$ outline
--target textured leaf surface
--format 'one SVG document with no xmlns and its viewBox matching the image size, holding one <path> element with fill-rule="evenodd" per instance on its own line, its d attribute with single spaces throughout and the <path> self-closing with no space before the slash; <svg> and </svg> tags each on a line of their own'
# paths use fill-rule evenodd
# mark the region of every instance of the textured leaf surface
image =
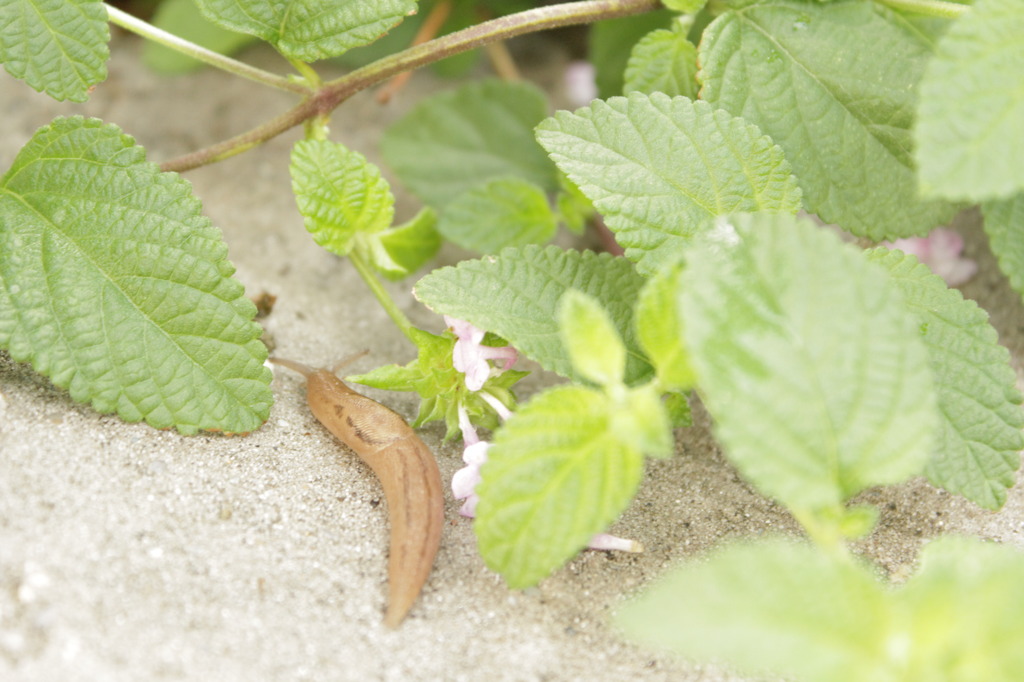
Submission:
<svg viewBox="0 0 1024 682">
<path fill-rule="evenodd" d="M 513 177 L 495 179 L 466 191 L 446 206 L 439 221 L 438 230 L 446 239 L 467 249 L 488 254 L 495 253 L 507 246 L 522 246 L 528 244 L 544 244 L 554 236 L 558 223 L 544 191 L 533 183 Z"/>
<path fill-rule="evenodd" d="M 857 234 L 880 240 L 924 233 L 952 217 L 955 208 L 942 201 L 919 201 L 912 157 L 911 124 L 914 116 L 916 87 L 931 50 L 928 40 L 895 14 L 875 3 L 841 0 L 825 4 L 788 0 L 775 0 L 765 3 L 736 3 L 736 8 L 720 16 L 705 32 L 700 47 L 702 98 L 756 125 L 781 146 L 800 183 L 808 210 Z"/>
<path fill-rule="evenodd" d="M 394 213 L 394 200 L 387 182 L 381 177 L 379 169 L 357 152 L 347 149 L 340 144 L 322 140 L 301 140 L 293 148 L 290 167 L 293 190 L 306 227 L 318 244 L 338 255 L 345 256 L 352 248 L 358 234 L 381 232 L 390 226 Z"/>
<path fill-rule="evenodd" d="M 870 259 L 886 267 L 909 308 L 917 317 L 922 338 L 927 346 L 938 398 L 941 426 L 936 451 L 925 471 L 934 484 L 961 495 L 986 508 L 997 509 L 1006 502 L 1007 490 L 1014 485 L 1024 443 L 1024 414 L 1020 408 L 1021 399 L 1007 349 L 999 345 L 997 332 L 988 322 L 988 315 L 972 301 L 964 300 L 959 291 L 947 288 L 943 280 L 912 256 L 886 249 L 869 251 Z"/>
<path fill-rule="evenodd" d="M 436 228 L 437 219 L 436 213 L 427 206 L 407 223 L 369 236 L 370 260 L 378 270 L 391 279 L 402 279 L 421 267 L 436 254 L 441 245 L 441 237 Z"/>
<path fill-rule="evenodd" d="M 641 273 L 649 274 L 663 264 L 676 259 L 683 246 L 708 225 L 711 218 L 732 212 L 796 212 L 800 207 L 800 192 L 780 149 L 757 128 L 703 103 L 656 93 L 651 95 L 634 92 L 628 98 L 618 97 L 596 102 L 573 113 L 562 111 L 537 126 L 537 138 L 561 170 L 591 199 Z"/>
<path fill-rule="evenodd" d="M 382 153 L 388 164 L 406 186 L 429 205 L 442 207 L 464 192 L 488 180 L 504 176 L 518 177 L 549 191 L 558 189 L 556 170 L 533 138 L 533 128 L 547 113 L 546 97 L 536 87 L 522 82 L 515 83 L 487 80 L 469 84 L 456 90 L 435 95 L 418 104 L 411 112 L 386 131 L 381 144 Z"/>
<path fill-rule="evenodd" d="M 685 337 L 704 400 L 717 425 L 718 434 L 731 460 L 756 486 L 798 512 L 834 508 L 865 487 L 898 482 L 921 471 L 931 452 L 937 420 L 934 391 L 925 348 L 900 294 L 881 266 L 868 262 L 858 250 L 810 222 L 786 216 L 733 216 L 688 253 L 681 288 Z"/>
<path fill-rule="evenodd" d="M 1010 199 L 989 201 L 982 204 L 982 210 L 984 217 L 984 228 L 989 238 L 992 251 L 997 256 L 1000 268 L 1007 277 L 1014 289 L 1024 297 L 1024 192 Z"/>
<path fill-rule="evenodd" d="M 199 429 L 243 432 L 255 429 L 267 418 L 272 398 L 269 390 L 270 372 L 263 365 L 268 352 L 259 339 L 262 329 L 252 321 L 256 309 L 236 280 L 219 231 L 200 214 L 200 205 L 185 181 L 144 160 L 144 151 L 116 128 L 96 120 L 60 119 L 36 132 L 0 183 L 0 342 L 17 361 L 27 361 L 79 401 L 90 402 L 99 412 L 115 412 L 128 421 L 144 420 L 156 427 L 191 433 Z"/>
<path fill-rule="evenodd" d="M 652 30 L 669 28 L 675 15 L 666 9 L 627 17 L 597 22 L 591 26 L 588 42 L 588 61 L 594 65 L 596 71 L 595 78 L 598 91 L 598 97 L 605 98 L 623 94 L 624 73 L 632 47 Z"/>
<path fill-rule="evenodd" d="M 604 387 L 623 383 L 626 358 L 626 350 L 611 319 L 595 299 L 575 289 L 571 289 L 562 296 L 558 306 L 558 319 L 564 347 L 568 350 L 574 369 L 588 380 Z"/>
<path fill-rule="evenodd" d="M 827 556 L 814 548 L 779 540 L 753 545 L 734 545 L 715 552 L 704 561 L 685 564 L 623 610 L 619 622 L 634 637 L 700 661 L 715 659 L 747 671 L 809 682 L 862 682 L 866 680 L 943 680 L 966 682 L 1021 679 L 1024 674 L 1024 650 L 1018 645 L 1024 631 L 1019 615 L 1024 607 L 1024 556 L 1016 549 L 966 538 L 946 537 L 932 541 L 922 550 L 919 571 L 898 589 L 881 584 L 868 566 Z"/>
<path fill-rule="evenodd" d="M 196 0 L 197 5 L 207 18 L 228 29 L 257 36 L 271 43 L 286 56 L 305 61 L 313 61 L 338 56 L 350 49 L 371 43 L 416 10 L 416 0 Z"/>
<path fill-rule="evenodd" d="M 623 93 L 638 91 L 645 93 L 661 92 L 670 96 L 684 96 L 696 100 L 698 88 L 696 79 L 697 67 L 697 54 L 696 47 L 686 39 L 686 35 L 670 30 L 656 30 L 647 35 L 634 46 L 625 71 Z"/>
<path fill-rule="evenodd" d="M 105 80 L 109 37 L 106 11 L 101 0 L 4 0 L 0 5 L 0 60 L 12 76 L 24 80 L 33 88 L 58 100 L 86 101 L 91 87 Z"/>
<path fill-rule="evenodd" d="M 1024 154 L 1024 0 L 977 0 L 966 14 L 956 20 L 940 40 L 935 58 L 929 64 L 920 85 L 920 102 L 916 130 L 917 158 L 921 191 L 927 195 L 974 201 L 1007 197 L 1024 189 L 1024 174 L 1020 170 Z"/>
<path fill-rule="evenodd" d="M 651 375 L 651 368 L 638 347 L 632 321 L 633 304 L 643 282 L 627 260 L 590 252 L 563 251 L 553 246 L 546 247 L 528 246 L 521 249 L 508 248 L 496 256 L 464 261 L 456 266 L 436 270 L 420 280 L 415 287 L 416 297 L 434 311 L 468 321 L 481 328 L 497 334 L 545 368 L 571 378 L 582 379 L 573 369 L 568 353 L 560 340 L 556 314 L 558 301 L 571 287 L 594 297 L 608 313 L 627 348 L 626 382 L 633 384 Z"/>
<path fill-rule="evenodd" d="M 604 393 L 577 386 L 562 386 L 543 393 L 521 408 L 499 431 L 481 472 L 482 480 L 477 489 L 480 499 L 474 526 L 482 556 L 489 567 L 501 573 L 511 588 L 527 587 L 539 581 L 585 546 L 592 535 L 602 531 L 621 513 L 635 492 L 643 473 L 643 454 L 628 441 L 617 439 L 611 428 L 611 405 Z"/>
</svg>

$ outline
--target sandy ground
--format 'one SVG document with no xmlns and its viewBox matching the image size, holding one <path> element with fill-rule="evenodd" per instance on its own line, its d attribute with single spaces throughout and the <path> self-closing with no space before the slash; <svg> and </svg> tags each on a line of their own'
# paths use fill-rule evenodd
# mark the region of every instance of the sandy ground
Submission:
<svg viewBox="0 0 1024 682">
<path fill-rule="evenodd" d="M 13 681 L 222 680 L 727 680 L 719 670 L 696 667 L 628 645 L 610 628 L 609 617 L 619 603 L 671 566 L 728 538 L 795 532 L 797 526 L 785 512 L 747 487 L 720 455 L 698 410 L 698 426 L 678 433 L 678 457 L 650 463 L 640 495 L 613 530 L 647 546 L 641 556 L 587 551 L 535 588 L 514 593 L 481 564 L 471 527 L 449 495 L 443 541 L 432 576 L 407 621 L 395 632 L 382 627 L 387 531 L 381 493 L 370 472 L 316 423 L 304 405 L 301 378 L 279 371 L 273 385 L 276 402 L 266 427 L 247 437 L 184 437 L 94 413 L 0 352 L 0 679 Z M 373 349 L 352 371 L 412 359 L 412 350 L 348 265 L 316 247 L 305 233 L 290 194 L 286 159 L 296 131 L 250 153 L 187 175 L 213 221 L 223 229 L 238 276 L 252 295 L 271 291 L 279 300 L 265 325 L 282 356 L 327 366 L 356 349 Z M 57 104 L 0 73 L 0 167 L 6 168 L 33 131 L 59 113 L 87 113 L 121 125 L 159 161 L 239 132 L 288 107 L 290 97 L 209 71 L 178 79 L 160 79 L 141 67 L 133 42 L 117 39 L 109 79 L 86 105 Z M 1015 488 L 1004 510 L 992 514 L 916 480 L 900 487 L 864 493 L 882 509 L 880 529 L 860 548 L 890 573 L 905 574 L 923 541 L 945 532 L 969 532 L 1024 547 L 1024 493 Z M 1024 308 L 995 268 L 975 215 L 968 212 L 957 223 L 984 272 L 963 289 L 989 310 L 1021 376 L 1024 359 Z M 379 132 L 421 96 L 449 84 L 420 73 L 397 101 L 384 108 L 362 95 L 343 106 L 333 120 L 334 137 L 375 159 Z M 445 479 L 461 466 L 458 443 L 443 444 L 437 424 L 421 433 L 436 453 Z M 437 330 L 440 322 L 410 297 L 411 280 L 390 287 L 413 321 Z M 411 395 L 370 393 L 411 418 L 417 408 Z M 540 82 L 557 96 L 560 53 L 556 48 Z M 281 71 L 284 66 L 268 51 L 255 50 L 245 59 Z M 400 212 L 410 216 L 416 204 L 400 197 Z M 527 394 L 546 379 L 529 382 Z"/>
</svg>

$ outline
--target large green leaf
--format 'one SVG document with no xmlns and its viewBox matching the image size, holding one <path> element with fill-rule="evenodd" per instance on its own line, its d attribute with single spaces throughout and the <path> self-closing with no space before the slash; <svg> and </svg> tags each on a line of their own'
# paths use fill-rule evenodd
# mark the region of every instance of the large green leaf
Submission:
<svg viewBox="0 0 1024 682">
<path fill-rule="evenodd" d="M 1007 197 L 1024 189 L 1024 174 L 1020 170 L 1024 154 L 1024 0 L 978 0 L 965 15 L 956 20 L 939 42 L 935 57 L 929 64 L 920 85 L 920 101 L 916 134 L 920 186 L 923 194 L 972 201 Z"/>
<path fill-rule="evenodd" d="M 702 98 L 756 125 L 782 147 L 803 191 L 805 204 L 810 211 L 853 232 L 878 240 L 921 234 L 951 218 L 955 207 L 941 201 L 919 201 L 912 157 L 911 125 L 914 117 L 916 87 L 931 52 L 930 43 L 899 16 L 876 3 L 846 0 L 824 3 L 782 0 L 760 3 L 741 0 L 709 26 L 700 45 Z"/>
<path fill-rule="evenodd" d="M 938 396 L 941 428 L 935 454 L 925 471 L 933 483 L 965 497 L 986 508 L 997 509 L 1006 501 L 1007 490 L 1014 485 L 1024 442 L 1021 430 L 1024 425 L 1020 394 L 1015 387 L 1016 376 L 1009 363 L 1009 351 L 999 344 L 997 332 L 988 322 L 988 315 L 972 301 L 963 299 L 959 291 L 947 287 L 943 280 L 914 258 L 897 251 L 880 248 L 869 252 L 869 258 L 887 268 L 893 281 L 903 294 L 906 304 L 918 319 L 921 335 L 927 347 Z"/>
<path fill-rule="evenodd" d="M 457 197 L 445 207 L 437 227 L 440 234 L 450 241 L 464 248 L 487 254 L 497 252 L 507 246 L 521 246 L 532 243 L 545 244 L 553 237 L 557 229 L 557 221 L 544 191 L 533 183 L 514 177 L 502 177 L 476 186 Z"/>
<path fill-rule="evenodd" d="M 537 127 L 537 138 L 560 168 L 592 201 L 642 274 L 652 273 L 661 265 L 676 259 L 681 249 L 718 214 L 761 211 L 795 213 L 800 207 L 800 191 L 780 148 L 754 126 L 706 104 L 679 97 L 634 92 L 627 96 L 598 101 L 573 113 L 561 111 Z"/>
<path fill-rule="evenodd" d="M 228 29 L 257 36 L 271 43 L 286 56 L 305 61 L 313 61 L 338 56 L 350 49 L 373 42 L 416 10 L 416 0 L 195 0 L 201 11 L 212 21 Z"/>
<path fill-rule="evenodd" d="M 988 201 L 982 204 L 982 210 L 984 217 L 984 229 L 989 238 L 991 248 L 998 260 L 1000 268 L 1007 277 L 1014 289 L 1024 297 L 1024 193 L 1020 193 L 1009 199 Z"/>
<path fill-rule="evenodd" d="M 427 98 L 385 132 L 381 145 L 382 152 L 387 163 L 409 189 L 427 203 L 440 208 L 464 192 L 486 181 L 504 176 L 518 177 L 550 191 L 558 189 L 556 170 L 533 138 L 533 128 L 547 113 L 546 98 L 542 92 L 530 84 L 485 80 Z"/>
<path fill-rule="evenodd" d="M 235 279 L 220 232 L 204 218 L 187 182 L 145 161 L 144 151 L 117 128 L 95 120 L 59 119 L 36 132 L 0 182 L 0 343 L 17 361 L 27 361 L 79 401 L 90 402 L 99 412 L 117 412 L 122 418 L 191 433 L 199 429 L 244 432 L 257 428 L 268 416 L 271 400 L 265 347 L 259 340 L 261 329 L 253 320 L 255 308 Z"/>
<path fill-rule="evenodd" d="M 92 87 L 106 78 L 106 62 L 109 56 L 107 14 L 102 0 L 3 0 L 0 4 L 0 61 L 12 76 L 24 80 L 33 88 L 58 100 L 85 101 Z"/>
<path fill-rule="evenodd" d="M 459 318 L 499 335 L 545 368 L 571 378 L 582 379 L 573 368 L 568 352 L 560 340 L 557 318 L 558 301 L 567 290 L 576 289 L 595 298 L 608 313 L 627 348 L 626 381 L 633 384 L 651 375 L 651 368 L 639 348 L 632 322 L 633 305 L 643 282 L 627 260 L 590 252 L 564 251 L 556 247 L 527 246 L 522 248 L 507 248 L 496 256 L 464 261 L 456 266 L 436 270 L 420 280 L 415 287 L 415 294 L 419 300 L 436 312 Z"/>
<path fill-rule="evenodd" d="M 688 252 L 681 287 L 685 338 L 705 403 L 716 421 L 717 433 L 731 460 L 759 488 L 788 506 L 801 517 L 819 510 L 837 510 L 845 500 L 868 486 L 898 482 L 921 472 L 931 452 L 937 421 L 934 392 L 926 350 L 904 300 L 881 266 L 867 261 L 863 253 L 807 220 L 784 216 L 750 215 L 731 217 Z"/>
</svg>

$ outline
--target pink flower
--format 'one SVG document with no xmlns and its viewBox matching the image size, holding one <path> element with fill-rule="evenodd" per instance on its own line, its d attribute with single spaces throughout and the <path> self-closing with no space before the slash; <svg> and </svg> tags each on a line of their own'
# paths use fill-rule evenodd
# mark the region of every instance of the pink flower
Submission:
<svg viewBox="0 0 1024 682">
<path fill-rule="evenodd" d="M 899 250 L 915 256 L 936 274 L 944 279 L 949 286 L 958 286 L 967 282 L 976 274 L 978 267 L 974 261 L 961 256 L 964 244 L 961 235 L 955 231 L 947 228 L 937 228 L 925 237 L 906 238 L 884 243 L 886 247 Z"/>
<path fill-rule="evenodd" d="M 502 360 L 501 371 L 508 369 L 517 361 L 518 353 L 512 346 L 496 347 L 481 345 L 486 332 L 468 322 L 445 316 L 445 322 L 457 337 L 453 353 L 453 364 L 456 370 L 464 373 L 467 388 L 472 391 L 480 391 L 493 370 L 488 360 Z"/>
<path fill-rule="evenodd" d="M 566 97 L 572 107 L 581 107 L 587 105 L 599 95 L 596 83 L 596 69 L 592 63 L 580 59 L 569 63 L 565 69 L 564 80 Z"/>
</svg>

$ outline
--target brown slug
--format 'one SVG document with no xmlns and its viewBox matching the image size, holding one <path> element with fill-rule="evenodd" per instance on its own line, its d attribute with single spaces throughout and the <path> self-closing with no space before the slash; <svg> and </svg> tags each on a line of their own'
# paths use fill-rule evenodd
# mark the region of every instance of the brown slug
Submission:
<svg viewBox="0 0 1024 682">
<path fill-rule="evenodd" d="M 391 530 L 388 569 L 389 597 L 384 623 L 393 628 L 398 626 L 414 603 L 429 574 L 439 547 L 443 521 L 443 490 L 439 470 L 433 454 L 401 416 L 383 405 L 352 390 L 333 373 L 324 369 L 314 369 L 300 363 L 272 357 L 272 362 L 302 373 L 307 378 L 307 400 L 313 414 L 329 431 L 357 454 L 373 471 L 381 482 L 389 512 Z"/>
</svg>

